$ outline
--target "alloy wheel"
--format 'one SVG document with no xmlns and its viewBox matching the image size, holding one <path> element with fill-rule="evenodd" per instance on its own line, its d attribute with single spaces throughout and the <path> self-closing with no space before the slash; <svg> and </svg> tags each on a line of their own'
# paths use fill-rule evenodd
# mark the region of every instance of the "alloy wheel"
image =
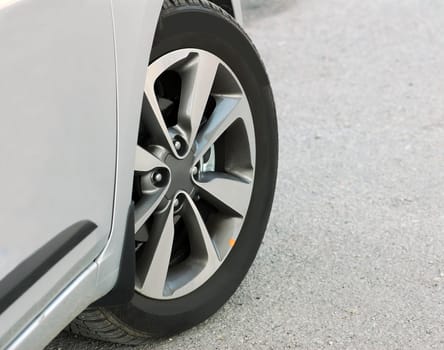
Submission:
<svg viewBox="0 0 444 350">
<path fill-rule="evenodd" d="M 135 163 L 133 198 L 135 203 L 136 277 L 136 291 L 144 296 L 155 299 L 173 299 L 191 293 L 207 281 L 219 268 L 235 245 L 248 209 L 253 188 L 255 161 L 255 137 L 251 112 L 246 95 L 234 73 L 221 59 L 209 52 L 198 49 L 181 49 L 169 53 L 153 61 L 147 68 L 144 102 L 141 117 Z"/>
</svg>

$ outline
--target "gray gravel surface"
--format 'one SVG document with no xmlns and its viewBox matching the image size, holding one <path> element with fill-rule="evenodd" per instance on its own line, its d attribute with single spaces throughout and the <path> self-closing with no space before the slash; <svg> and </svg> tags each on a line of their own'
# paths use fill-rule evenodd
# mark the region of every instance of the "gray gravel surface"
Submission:
<svg viewBox="0 0 444 350">
<path fill-rule="evenodd" d="M 280 171 L 275 203 L 267 234 L 257 259 L 243 284 L 225 307 L 204 324 L 173 338 L 155 342 L 140 349 L 444 349 L 444 40 L 444 2 L 440 0 L 251 0 L 246 3 L 246 29 L 253 38 L 267 66 L 274 89 L 280 121 Z M 47 349 L 125 349 L 121 347 L 74 337 L 63 332 Z"/>
</svg>

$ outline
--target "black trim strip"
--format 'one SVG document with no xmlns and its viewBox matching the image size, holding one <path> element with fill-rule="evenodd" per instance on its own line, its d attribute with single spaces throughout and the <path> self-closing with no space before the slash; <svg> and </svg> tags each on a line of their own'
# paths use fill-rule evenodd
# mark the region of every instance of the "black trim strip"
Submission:
<svg viewBox="0 0 444 350">
<path fill-rule="evenodd" d="M 38 280 L 53 266 L 83 240 L 97 228 L 96 224 L 90 221 L 84 220 L 76 223 L 65 229 L 20 264 L 0 281 L 0 314 L 4 311 Z"/>
</svg>

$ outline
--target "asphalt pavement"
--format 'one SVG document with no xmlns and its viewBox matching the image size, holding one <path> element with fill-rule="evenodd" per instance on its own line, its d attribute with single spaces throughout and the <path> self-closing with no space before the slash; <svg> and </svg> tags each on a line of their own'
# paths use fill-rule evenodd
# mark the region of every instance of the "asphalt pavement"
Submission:
<svg viewBox="0 0 444 350">
<path fill-rule="evenodd" d="M 220 311 L 203 324 L 173 338 L 156 341 L 138 349 L 444 349 L 444 2 L 439 0 L 250 0 L 245 3 L 246 29 L 253 39 L 265 62 L 273 85 L 280 123 L 280 168 L 275 203 L 267 233 L 255 263 L 238 291 Z M 92 341 L 63 333 L 46 349 L 125 349 L 125 347 Z"/>
</svg>

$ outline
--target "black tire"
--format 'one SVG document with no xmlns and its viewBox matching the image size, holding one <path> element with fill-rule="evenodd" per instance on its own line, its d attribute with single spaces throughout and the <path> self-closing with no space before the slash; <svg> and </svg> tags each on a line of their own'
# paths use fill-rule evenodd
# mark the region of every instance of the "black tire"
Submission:
<svg viewBox="0 0 444 350">
<path fill-rule="evenodd" d="M 218 310 L 230 297 L 240 284 L 255 258 L 266 228 L 273 200 L 277 170 L 278 146 L 277 121 L 271 89 L 265 70 L 256 50 L 248 37 L 231 16 L 215 5 L 204 0 L 165 0 L 152 50 L 151 61 L 173 50 L 190 47 L 206 50 L 216 55 L 229 65 L 243 86 L 251 108 L 255 130 L 257 158 L 253 191 L 249 209 L 235 246 L 217 272 L 203 285 L 192 293 L 176 299 L 168 300 L 154 300 L 136 293 L 130 303 L 123 306 L 111 307 L 89 308 L 78 317 L 70 326 L 71 331 L 85 336 L 107 341 L 126 344 L 141 344 L 149 338 L 168 336 L 192 327 L 203 321 Z"/>
</svg>

